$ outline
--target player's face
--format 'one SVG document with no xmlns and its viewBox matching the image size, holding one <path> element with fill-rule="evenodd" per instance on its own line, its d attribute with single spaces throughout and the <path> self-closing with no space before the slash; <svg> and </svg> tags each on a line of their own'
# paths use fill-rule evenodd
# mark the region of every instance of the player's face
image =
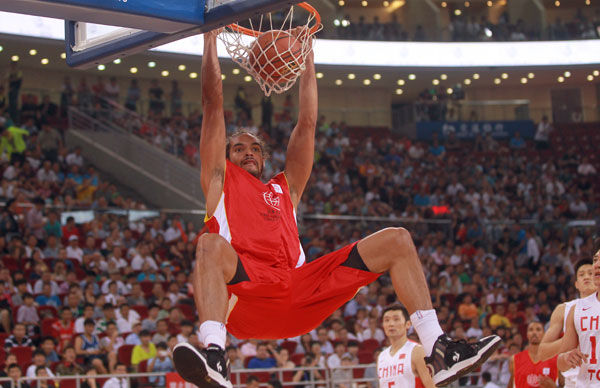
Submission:
<svg viewBox="0 0 600 388">
<path fill-rule="evenodd" d="M 401 337 L 406 336 L 407 331 L 411 324 L 410 321 L 407 322 L 401 310 L 393 310 L 385 313 L 383 317 L 383 328 L 386 336 L 391 337 Z"/>
<path fill-rule="evenodd" d="M 538 322 L 532 322 L 534 323 L 530 323 L 527 329 L 527 338 L 530 345 L 539 345 L 541 342 L 544 332 L 544 330 L 542 324 Z"/>
<path fill-rule="evenodd" d="M 231 162 L 239 166 L 260 180 L 264 166 L 264 163 L 261 146 L 258 139 L 250 134 L 242 134 L 231 139 L 229 158 Z"/>
<path fill-rule="evenodd" d="M 594 283 L 596 289 L 600 289 L 600 250 L 594 255 L 593 260 L 593 269 L 594 277 L 593 275 Z"/>
<path fill-rule="evenodd" d="M 576 275 L 576 279 L 575 286 L 579 292 L 582 297 L 590 295 L 597 289 L 594 282 L 594 265 L 582 265 L 578 270 Z"/>
</svg>

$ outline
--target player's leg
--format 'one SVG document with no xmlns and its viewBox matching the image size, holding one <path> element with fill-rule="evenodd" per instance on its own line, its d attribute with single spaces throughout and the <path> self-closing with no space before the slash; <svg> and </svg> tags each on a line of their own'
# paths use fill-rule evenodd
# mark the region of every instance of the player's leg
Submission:
<svg viewBox="0 0 600 388">
<path fill-rule="evenodd" d="M 192 383 L 201 388 L 216 387 L 231 388 L 231 383 L 228 379 L 224 349 L 226 339 L 225 322 L 228 305 L 228 298 L 227 283 L 234 278 L 239 259 L 233 247 L 222 237 L 216 234 L 204 234 L 199 238 L 196 250 L 196 260 L 193 275 L 194 298 L 201 323 L 199 337 L 206 348 L 199 351 L 188 343 L 178 344 L 173 351 L 173 359 L 175 367 L 180 375 L 187 381 Z"/>
<path fill-rule="evenodd" d="M 435 385 L 445 385 L 455 380 L 463 374 L 475 368 L 491 355 L 500 343 L 500 338 L 495 336 L 484 338 L 474 345 L 453 341 L 444 334 L 438 322 L 436 313 L 432 306 L 428 287 L 417 252 L 409 232 L 403 228 L 387 228 L 371 235 L 360 241 L 357 246 L 358 252 L 365 265 L 370 271 L 378 273 L 389 271 L 395 291 L 399 299 L 406 307 L 411 315 L 411 321 L 417 332 L 428 356 L 426 360 L 432 370 Z"/>
</svg>

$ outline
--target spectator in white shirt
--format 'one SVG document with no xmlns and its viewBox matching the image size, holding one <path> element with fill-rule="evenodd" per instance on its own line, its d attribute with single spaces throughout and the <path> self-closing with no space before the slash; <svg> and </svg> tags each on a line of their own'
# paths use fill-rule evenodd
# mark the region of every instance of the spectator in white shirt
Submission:
<svg viewBox="0 0 600 388">
<path fill-rule="evenodd" d="M 57 182 L 57 177 L 56 175 L 52 169 L 51 162 L 47 160 L 43 162 L 43 167 L 37 171 L 36 176 L 39 182 Z"/>
<path fill-rule="evenodd" d="M 151 269 L 155 270 L 159 269 L 154 259 L 149 254 L 148 246 L 144 242 L 138 245 L 137 253 L 134 257 L 131 262 L 131 266 L 132 270 L 137 271 L 141 271 L 145 262 L 149 265 Z"/>
<path fill-rule="evenodd" d="M 67 155 L 65 160 L 68 166 L 76 165 L 80 167 L 83 167 L 83 158 L 81 154 L 81 149 L 80 147 L 76 147 L 72 152 Z"/>
<path fill-rule="evenodd" d="M 534 136 L 534 141 L 535 139 L 537 149 L 549 149 L 549 134 L 553 129 L 552 125 L 548 121 L 548 116 L 543 116 L 541 121 L 538 125 L 536 132 Z"/>
<path fill-rule="evenodd" d="M 102 387 L 103 388 L 129 388 L 128 379 L 122 376 L 117 375 L 123 375 L 127 373 L 127 369 L 125 365 L 121 363 L 117 363 L 114 370 L 113 374 L 118 376 L 115 376 L 106 381 Z"/>
<path fill-rule="evenodd" d="M 76 235 L 71 235 L 68 240 L 68 245 L 66 248 L 67 257 L 70 258 L 76 259 L 81 263 L 83 259 L 83 250 L 79 247 L 79 243 L 78 236 Z"/>
<path fill-rule="evenodd" d="M 43 291 L 43 284 L 51 284 L 51 291 L 53 295 L 57 295 L 60 293 L 60 289 L 57 283 L 52 279 L 52 275 L 50 271 L 42 272 L 41 278 L 35 282 L 33 290 L 34 294 L 41 294 Z"/>
<path fill-rule="evenodd" d="M 140 321 L 140 315 L 134 310 L 130 309 L 129 305 L 125 303 L 121 304 L 119 309 L 116 313 L 117 319 L 117 325 L 120 333 L 124 333 L 131 332 L 134 324 Z"/>
<path fill-rule="evenodd" d="M 112 282 L 116 283 L 117 288 L 116 293 L 118 295 L 123 295 L 127 294 L 126 287 L 125 283 L 121 280 L 121 276 L 119 270 L 115 269 L 109 270 L 109 278 L 102 284 L 101 288 L 102 294 L 106 294 L 110 292 L 110 285 Z"/>
<path fill-rule="evenodd" d="M 122 248 L 116 246 L 113 250 L 112 256 L 109 258 L 109 262 L 114 262 L 116 266 L 117 270 L 118 269 L 126 268 L 128 265 L 127 261 L 123 258 L 123 253 Z"/>
<path fill-rule="evenodd" d="M 570 212 L 576 217 L 585 215 L 588 211 L 588 208 L 585 202 L 581 199 L 580 195 L 576 195 L 575 199 L 570 203 L 569 208 Z"/>
<path fill-rule="evenodd" d="M 537 241 L 533 232 L 534 231 L 527 231 L 526 235 L 527 241 L 527 256 L 531 261 L 532 264 L 537 265 L 539 261 L 540 255 L 540 249 Z"/>
<path fill-rule="evenodd" d="M 48 377 L 54 377 L 53 372 L 46 366 L 46 354 L 41 350 L 36 350 L 33 355 L 33 364 L 28 367 L 26 372 L 26 376 L 32 378 L 36 377 L 36 371 L 38 367 L 45 367 Z M 33 381 L 29 381 L 30 385 Z"/>
<path fill-rule="evenodd" d="M 84 333 L 84 323 L 86 319 L 93 319 L 94 315 L 94 305 L 90 303 L 86 303 L 83 308 L 83 315 L 75 320 L 75 324 L 74 329 L 75 333 L 80 334 Z"/>
<path fill-rule="evenodd" d="M 593 165 L 589 163 L 589 159 L 585 156 L 582 160 L 581 164 L 578 166 L 577 171 L 579 175 L 587 176 L 590 175 L 594 175 L 598 172 L 597 171 Z"/>
</svg>

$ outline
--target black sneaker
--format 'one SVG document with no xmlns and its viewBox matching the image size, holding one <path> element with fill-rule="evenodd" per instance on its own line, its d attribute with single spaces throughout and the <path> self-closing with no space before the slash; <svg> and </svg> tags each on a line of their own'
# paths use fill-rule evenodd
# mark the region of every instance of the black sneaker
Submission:
<svg viewBox="0 0 600 388">
<path fill-rule="evenodd" d="M 229 363 L 223 349 L 216 345 L 209 345 L 206 349 L 198 350 L 189 343 L 180 343 L 175 346 L 173 350 L 173 360 L 175 368 L 182 378 L 200 388 L 232 388 L 232 384 L 229 378 Z"/>
<path fill-rule="evenodd" d="M 501 343 L 501 338 L 495 335 L 489 336 L 481 339 L 475 343 L 468 343 L 464 340 L 454 341 L 444 334 L 439 337 L 436 341 L 431 355 L 424 359 L 430 371 L 435 385 L 439 387 L 447 385 L 473 370 L 478 368 L 485 360 L 491 356 Z"/>
</svg>

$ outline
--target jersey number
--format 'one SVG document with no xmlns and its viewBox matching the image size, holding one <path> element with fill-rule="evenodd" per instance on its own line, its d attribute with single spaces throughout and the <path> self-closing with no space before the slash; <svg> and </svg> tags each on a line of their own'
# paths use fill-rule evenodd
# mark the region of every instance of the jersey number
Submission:
<svg viewBox="0 0 600 388">
<path fill-rule="evenodd" d="M 592 364 L 597 364 L 596 349 L 596 337 L 594 336 L 590 336 L 591 348 L 592 348 L 591 353 L 591 357 L 589 363 Z"/>
<path fill-rule="evenodd" d="M 395 384 L 395 381 L 392 381 L 388 382 L 388 388 L 392 388 Z"/>
</svg>

